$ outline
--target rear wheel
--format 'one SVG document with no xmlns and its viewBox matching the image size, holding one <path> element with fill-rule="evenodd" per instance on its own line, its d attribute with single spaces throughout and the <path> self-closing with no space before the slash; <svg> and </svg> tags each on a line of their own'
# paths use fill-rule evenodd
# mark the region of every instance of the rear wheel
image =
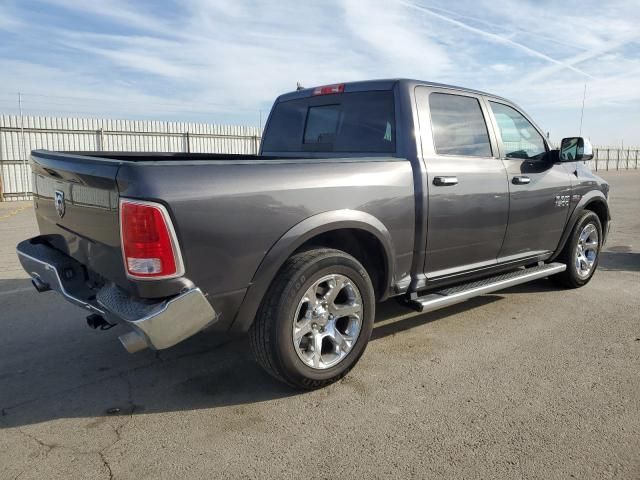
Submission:
<svg viewBox="0 0 640 480">
<path fill-rule="evenodd" d="M 330 249 L 317 249 L 296 254 L 285 263 L 266 295 L 250 332 L 251 347 L 258 362 L 271 375 L 297 388 L 314 389 L 330 384 L 346 375 L 363 354 L 371 333 L 375 311 L 375 297 L 371 280 L 365 269 L 355 258 L 341 251 Z"/>
<path fill-rule="evenodd" d="M 564 286 L 571 288 L 578 288 L 588 283 L 597 269 L 602 239 L 602 227 L 598 216 L 594 212 L 585 211 L 578 219 L 564 248 L 558 259 L 567 265 L 567 269 L 553 278 Z"/>
</svg>

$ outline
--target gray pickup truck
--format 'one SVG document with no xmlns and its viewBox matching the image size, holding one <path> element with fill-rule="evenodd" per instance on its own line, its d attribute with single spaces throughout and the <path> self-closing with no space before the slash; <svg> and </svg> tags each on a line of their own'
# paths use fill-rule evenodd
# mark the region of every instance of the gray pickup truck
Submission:
<svg viewBox="0 0 640 480">
<path fill-rule="evenodd" d="M 273 376 L 298 388 L 319 388 L 344 376 L 363 354 L 374 325 L 375 303 L 396 296 L 423 313 L 547 275 L 572 288 L 587 284 L 597 268 L 599 252 L 609 227 L 608 185 L 583 164 L 592 156 L 590 143 L 580 137 L 563 139 L 561 149 L 552 149 L 542 132 L 521 109 L 506 99 L 477 91 L 415 80 L 395 79 L 338 84 L 286 93 L 276 100 L 267 122 L 259 155 L 33 151 L 31 160 L 35 210 L 41 235 L 18 244 L 17 252 L 37 291 L 55 290 L 69 301 L 88 310 L 88 325 L 103 329 L 119 324 L 131 328 L 119 338 L 128 351 L 168 348 L 202 330 L 223 335 L 246 331 L 257 361 Z"/>
</svg>

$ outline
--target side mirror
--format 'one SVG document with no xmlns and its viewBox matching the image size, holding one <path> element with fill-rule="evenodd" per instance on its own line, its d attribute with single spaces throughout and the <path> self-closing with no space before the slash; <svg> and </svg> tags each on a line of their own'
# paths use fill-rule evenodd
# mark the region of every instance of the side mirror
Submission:
<svg viewBox="0 0 640 480">
<path fill-rule="evenodd" d="M 593 149 L 591 144 L 588 140 L 581 137 L 571 137 L 562 139 L 559 157 L 559 161 L 564 162 L 587 161 L 593 159 Z"/>
</svg>

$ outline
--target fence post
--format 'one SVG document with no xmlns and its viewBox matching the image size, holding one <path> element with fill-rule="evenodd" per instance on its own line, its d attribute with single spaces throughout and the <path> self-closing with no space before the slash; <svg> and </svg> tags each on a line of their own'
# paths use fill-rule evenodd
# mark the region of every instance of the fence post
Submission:
<svg viewBox="0 0 640 480">
<path fill-rule="evenodd" d="M 4 199 L 3 190 L 3 176 L 4 178 L 3 170 L 4 172 L 3 163 L 3 139 L 2 128 L 3 122 L 0 122 L 0 201 L 1 203 Z M 2 116 L 0 116 L 0 121 L 2 118 Z"/>
<path fill-rule="evenodd" d="M 610 149 L 607 149 L 606 167 L 606 171 L 609 171 L 609 167 L 610 153 Z"/>
<path fill-rule="evenodd" d="M 22 151 L 23 159 L 22 163 L 23 175 L 21 175 L 21 181 L 24 182 L 23 187 L 24 192 L 24 197 L 28 197 L 28 188 L 29 178 L 27 166 L 28 158 L 24 130 L 24 122 L 22 106 L 22 94 L 18 92 L 18 99 L 20 118 L 20 127 L 21 135 Z"/>
<path fill-rule="evenodd" d="M 630 148 L 628 148 L 626 162 L 626 170 L 630 169 L 629 168 L 629 162 L 630 152 Z"/>
<path fill-rule="evenodd" d="M 186 151 L 187 153 L 191 153 L 190 140 L 190 135 L 188 130 L 185 134 L 186 146 Z"/>
<path fill-rule="evenodd" d="M 639 168 L 638 167 L 638 150 L 636 150 L 635 153 L 635 169 Z"/>
</svg>

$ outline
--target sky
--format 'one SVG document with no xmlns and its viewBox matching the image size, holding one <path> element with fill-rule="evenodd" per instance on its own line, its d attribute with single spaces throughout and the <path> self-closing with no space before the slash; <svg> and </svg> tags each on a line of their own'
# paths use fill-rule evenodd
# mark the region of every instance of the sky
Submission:
<svg viewBox="0 0 640 480">
<path fill-rule="evenodd" d="M 169 120 L 256 125 L 264 121 L 276 95 L 295 89 L 297 81 L 306 87 L 364 79 L 405 77 L 451 84 L 487 91 L 510 99 L 523 108 L 554 141 L 581 134 L 598 145 L 640 145 L 640 0 L 574 1 L 478 0 L 474 1 L 406 0 L 270 0 L 139 0 L 133 3 L 122 0 L 0 0 L 0 113 L 16 113 L 20 91 L 25 114 Z M 583 95 L 585 103 L 581 132 L 580 123 Z"/>
</svg>

